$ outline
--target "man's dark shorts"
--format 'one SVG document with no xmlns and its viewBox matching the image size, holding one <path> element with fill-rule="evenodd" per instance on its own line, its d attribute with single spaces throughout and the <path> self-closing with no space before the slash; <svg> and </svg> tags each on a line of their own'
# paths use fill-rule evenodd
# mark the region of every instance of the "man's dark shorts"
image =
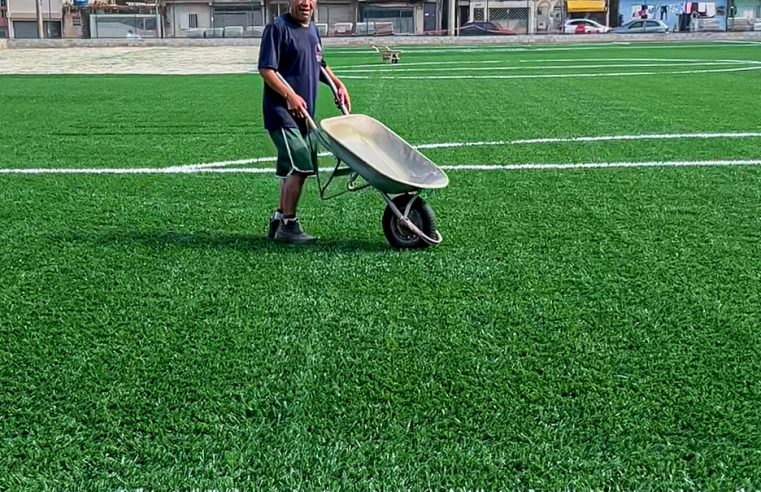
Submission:
<svg viewBox="0 0 761 492">
<path fill-rule="evenodd" d="M 302 136 L 298 128 L 281 128 L 281 129 L 270 132 L 270 136 L 274 143 L 277 150 L 276 176 L 283 178 L 288 176 L 294 172 L 309 175 L 314 174 L 317 164 L 317 158 L 318 150 L 317 139 L 312 131 L 305 137 Z"/>
</svg>

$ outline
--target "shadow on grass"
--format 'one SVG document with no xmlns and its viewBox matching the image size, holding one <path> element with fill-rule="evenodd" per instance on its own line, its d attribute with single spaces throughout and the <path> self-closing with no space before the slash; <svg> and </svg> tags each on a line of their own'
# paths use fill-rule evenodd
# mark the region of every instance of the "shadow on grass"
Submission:
<svg viewBox="0 0 761 492">
<path fill-rule="evenodd" d="M 235 249 L 245 251 L 275 251 L 287 253 L 302 253 L 308 251 L 339 252 L 356 252 L 375 253 L 396 251 L 381 238 L 375 241 L 360 239 L 339 240 L 335 239 L 321 239 L 312 244 L 287 244 L 273 241 L 262 235 L 211 231 L 185 232 L 166 230 L 132 230 L 110 231 L 73 231 L 57 238 L 65 241 L 90 242 L 103 245 L 124 244 L 135 244 L 156 248 L 179 247 L 210 249 Z"/>
</svg>

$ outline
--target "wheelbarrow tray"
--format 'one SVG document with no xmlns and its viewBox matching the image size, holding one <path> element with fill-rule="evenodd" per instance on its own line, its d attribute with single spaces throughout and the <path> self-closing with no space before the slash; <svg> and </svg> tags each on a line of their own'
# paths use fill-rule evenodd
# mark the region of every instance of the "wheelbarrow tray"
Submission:
<svg viewBox="0 0 761 492">
<path fill-rule="evenodd" d="M 385 193 L 392 194 L 409 193 L 424 189 L 445 188 L 448 184 L 448 177 L 440 168 L 387 127 L 378 121 L 368 116 L 360 114 L 350 114 L 320 120 L 321 132 L 334 155 L 352 169 L 370 185 Z"/>
</svg>

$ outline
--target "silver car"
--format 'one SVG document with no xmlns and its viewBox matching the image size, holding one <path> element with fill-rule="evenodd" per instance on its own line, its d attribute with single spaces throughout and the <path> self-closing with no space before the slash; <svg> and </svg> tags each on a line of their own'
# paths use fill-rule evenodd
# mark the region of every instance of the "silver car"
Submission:
<svg viewBox="0 0 761 492">
<path fill-rule="evenodd" d="M 669 31 L 668 26 L 663 21 L 652 19 L 648 19 L 644 20 L 640 19 L 641 20 L 632 20 L 614 29 L 610 32 L 617 33 L 665 33 Z"/>
</svg>

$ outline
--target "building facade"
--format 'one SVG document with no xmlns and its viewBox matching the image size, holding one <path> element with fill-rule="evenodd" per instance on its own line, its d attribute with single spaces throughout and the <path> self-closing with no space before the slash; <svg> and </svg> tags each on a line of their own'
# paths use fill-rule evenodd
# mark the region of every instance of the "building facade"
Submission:
<svg viewBox="0 0 761 492">
<path fill-rule="evenodd" d="M 5 12 L 8 37 L 17 39 L 42 37 L 47 38 L 62 38 L 62 0 L 5 0 L 6 5 Z"/>
<path fill-rule="evenodd" d="M 8 29 L 7 8 L 7 0 L 0 0 L 0 39 L 7 38 L 9 37 Z"/>
<path fill-rule="evenodd" d="M 373 35 L 420 35 L 442 29 L 441 0 L 390 1 L 340 0 L 324 0 L 318 2 L 314 18 L 322 36 Z M 255 0 L 251 1 L 231 0 L 165 0 L 165 31 L 167 37 L 191 37 L 195 38 L 224 37 L 259 37 L 266 23 L 288 11 L 288 2 L 283 0 Z"/>
</svg>

